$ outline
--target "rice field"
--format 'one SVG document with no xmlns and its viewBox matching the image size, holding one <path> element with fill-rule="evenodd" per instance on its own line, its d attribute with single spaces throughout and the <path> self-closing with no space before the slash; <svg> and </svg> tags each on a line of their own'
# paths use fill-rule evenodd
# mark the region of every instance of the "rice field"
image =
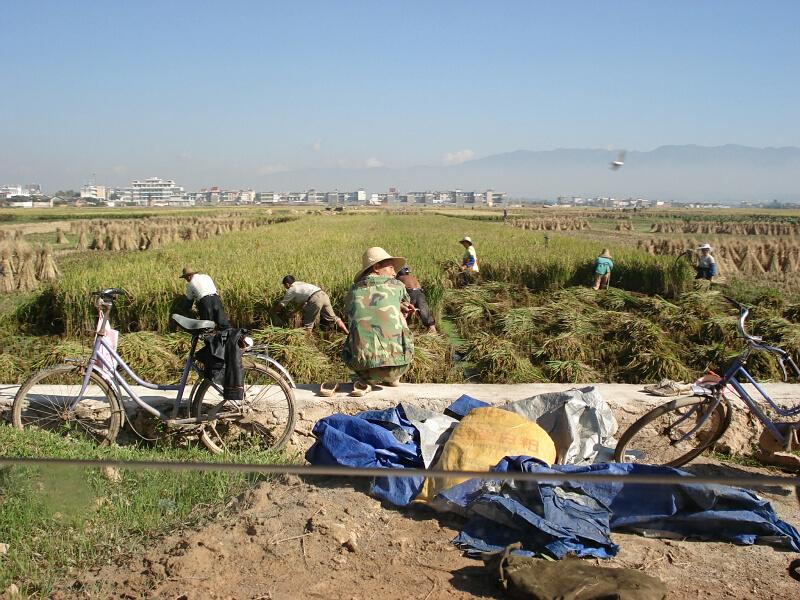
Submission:
<svg viewBox="0 0 800 600">
<path fill-rule="evenodd" d="M 165 232 L 159 244 L 124 244 L 125 231 L 141 231 L 147 219 L 129 223 L 73 223 L 68 234 L 101 229 L 119 236 L 121 241 L 67 254 L 60 260 L 60 276 L 31 293 L 17 296 L 17 305 L 0 317 L 0 368 L 6 381 L 23 379 L 31 370 L 84 352 L 95 317 L 87 293 L 105 287 L 124 287 L 134 295 L 115 309 L 114 325 L 123 332 L 121 350 L 144 375 L 163 382 L 177 377 L 176 367 L 188 348 L 189 336 L 175 332 L 168 316 L 180 310 L 185 283 L 177 277 L 185 264 L 212 275 L 233 324 L 251 329 L 255 339 L 267 343 L 301 383 L 349 377 L 338 355 L 343 336 L 323 331 L 310 338 L 296 328 L 297 318 L 273 310 L 283 293 L 281 278 L 288 273 L 326 289 L 338 313 L 366 248 L 377 244 L 406 259 L 424 287 L 435 315 L 456 331 L 450 336 L 415 335 L 416 355 L 407 381 L 447 382 L 468 379 L 490 382 L 556 381 L 573 382 L 602 381 L 648 382 L 665 377 L 684 379 L 718 365 L 738 349 L 730 313 L 716 292 L 695 292 L 691 265 L 668 251 L 658 251 L 657 240 L 637 245 L 647 225 L 618 214 L 546 217 L 532 213 L 517 215 L 506 224 L 494 214 L 354 211 L 292 215 L 293 220 L 248 226 L 217 227 L 210 218 L 180 220 L 170 216 L 157 225 Z M 743 285 L 727 292 L 744 295 L 758 304 L 753 323 L 777 342 L 800 351 L 799 305 L 784 297 Z M 464 288 L 457 274 L 463 250 L 457 241 L 466 234 L 474 238 L 482 273 L 475 283 Z M 613 253 L 615 264 L 610 290 L 590 290 L 593 260 L 605 246 Z M 761 376 L 776 376 L 773 365 L 755 364 Z M 190 229 L 207 231 L 202 236 L 187 233 Z"/>
<path fill-rule="evenodd" d="M 20 323 L 34 322 L 55 332 L 73 336 L 90 326 L 95 314 L 86 299 L 89 291 L 106 287 L 123 287 L 133 294 L 132 300 L 120 305 L 115 323 L 124 331 L 146 330 L 164 333 L 170 330 L 169 317 L 183 296 L 185 283 L 177 277 L 185 264 L 212 275 L 231 320 L 239 326 L 258 327 L 272 323 L 271 307 L 284 293 L 279 282 L 286 273 L 321 286 L 330 294 L 335 308 L 341 308 L 341 302 L 360 265 L 362 252 L 369 246 L 380 245 L 396 255 L 405 256 L 424 286 L 435 309 L 440 309 L 448 268 L 458 264 L 464 252 L 457 240 L 468 233 L 475 241 L 484 279 L 525 285 L 533 289 L 553 289 L 590 282 L 592 261 L 602 249 L 598 244 L 566 237 L 551 237 L 545 246 L 544 236 L 495 223 L 466 221 L 431 214 L 413 215 L 382 214 L 370 215 L 329 214 L 198 240 L 175 243 L 147 252 L 86 252 L 65 269 L 61 278 L 17 312 Z M 672 297 L 690 288 L 691 271 L 669 258 L 654 256 L 628 246 L 611 249 L 617 259 L 614 286 Z"/>
</svg>

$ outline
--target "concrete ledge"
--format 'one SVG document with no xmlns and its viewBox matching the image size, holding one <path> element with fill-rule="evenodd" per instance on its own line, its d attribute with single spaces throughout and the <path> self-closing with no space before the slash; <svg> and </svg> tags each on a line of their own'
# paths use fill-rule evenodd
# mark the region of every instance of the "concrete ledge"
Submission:
<svg viewBox="0 0 800 600">
<path fill-rule="evenodd" d="M 301 385 L 294 390 L 298 416 L 291 444 L 291 449 L 303 451 L 313 442 L 312 429 L 317 420 L 334 413 L 352 414 L 365 410 L 383 409 L 403 402 L 441 412 L 453 401 L 464 393 L 490 404 L 497 405 L 541 394 L 589 386 L 595 386 L 614 412 L 621 431 L 647 411 L 670 399 L 650 395 L 642 391 L 643 385 L 598 383 L 574 384 L 465 384 L 403 384 L 398 387 L 378 387 L 362 398 L 353 398 L 348 396 L 352 384 L 342 384 L 333 397 L 325 398 L 318 395 L 319 385 Z M 769 383 L 762 386 L 778 405 L 790 406 L 800 401 L 800 384 Z M 153 405 L 171 405 L 174 396 L 168 393 L 159 393 L 138 386 L 133 388 L 144 400 Z M 0 417 L 8 419 L 11 405 L 19 385 L 0 385 Z M 749 437 L 756 436 L 760 427 L 741 410 L 736 419 L 742 428 L 751 430 Z M 137 417 L 138 407 L 128 399 L 123 404 L 130 417 Z M 758 392 L 751 386 L 745 386 L 753 398 L 758 398 Z M 743 409 L 743 404 L 737 400 L 734 404 Z"/>
</svg>

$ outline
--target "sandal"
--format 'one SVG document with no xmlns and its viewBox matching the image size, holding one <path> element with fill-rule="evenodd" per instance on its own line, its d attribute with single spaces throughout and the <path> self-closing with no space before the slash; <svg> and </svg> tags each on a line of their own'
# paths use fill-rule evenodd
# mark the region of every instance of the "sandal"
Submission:
<svg viewBox="0 0 800 600">
<path fill-rule="evenodd" d="M 650 394 L 663 397 L 668 396 L 675 396 L 688 393 L 692 390 L 691 385 L 682 382 L 678 382 L 668 379 L 662 379 L 658 384 L 645 386 L 643 390 Z"/>
<path fill-rule="evenodd" d="M 332 382 L 324 382 L 320 385 L 319 396 L 324 397 L 330 397 L 334 395 L 338 388 L 338 383 L 334 381 Z"/>
<path fill-rule="evenodd" d="M 359 380 L 359 381 L 354 382 L 352 391 L 349 395 L 352 397 L 361 397 L 368 393 L 372 390 L 372 387 L 367 383 Z"/>
</svg>

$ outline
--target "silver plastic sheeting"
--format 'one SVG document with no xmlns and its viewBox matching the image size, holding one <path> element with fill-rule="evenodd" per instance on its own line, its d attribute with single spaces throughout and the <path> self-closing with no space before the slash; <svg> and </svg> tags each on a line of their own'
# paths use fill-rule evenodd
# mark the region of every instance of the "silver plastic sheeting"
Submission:
<svg viewBox="0 0 800 600">
<path fill-rule="evenodd" d="M 459 421 L 443 414 L 413 406 L 407 403 L 400 403 L 408 421 L 418 430 L 420 441 L 420 452 L 425 468 L 430 467 L 440 449 L 448 439 L 453 429 Z"/>
<path fill-rule="evenodd" d="M 611 451 L 617 442 L 613 437 L 618 427 L 617 422 L 610 408 L 596 388 L 591 386 L 585 388 L 542 394 L 507 404 L 500 407 L 534 421 L 550 435 L 556 447 L 558 458 L 558 464 L 574 464 L 579 465 L 610 461 Z"/>
</svg>

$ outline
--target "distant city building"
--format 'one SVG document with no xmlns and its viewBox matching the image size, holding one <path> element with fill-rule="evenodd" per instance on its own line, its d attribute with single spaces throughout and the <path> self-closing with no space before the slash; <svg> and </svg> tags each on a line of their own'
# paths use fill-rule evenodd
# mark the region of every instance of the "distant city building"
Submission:
<svg viewBox="0 0 800 600">
<path fill-rule="evenodd" d="M 284 197 L 281 193 L 273 192 L 260 192 L 256 194 L 256 202 L 262 204 L 269 204 L 278 203 L 283 201 Z"/>
<path fill-rule="evenodd" d="M 134 204 L 144 206 L 164 206 L 188 204 L 193 205 L 194 201 L 187 198 L 182 187 L 177 186 L 173 180 L 163 180 L 157 177 L 152 177 L 142 181 L 138 180 L 133 181 L 129 190 L 131 201 Z"/>
<path fill-rule="evenodd" d="M 368 193 L 363 187 L 352 191 L 320 191 L 313 189 L 300 192 L 280 192 L 276 191 L 256 192 L 252 189 L 222 189 L 216 186 L 202 189 L 197 192 L 187 192 L 173 181 L 153 177 L 143 180 L 134 180 L 128 188 L 114 188 L 90 182 L 80 187 L 80 205 L 103 202 L 110 206 L 119 205 L 160 206 L 193 206 L 200 204 L 244 205 L 285 203 L 294 204 L 321 204 L 333 207 L 368 205 L 403 206 L 431 206 L 435 205 L 468 207 L 485 206 L 501 206 L 507 202 L 506 194 L 489 189 L 484 192 L 456 189 L 445 191 L 437 190 L 411 191 L 401 194 L 393 187 L 387 192 Z M 17 185 L 0 187 L 0 198 L 6 199 L 15 196 L 27 197 L 40 194 L 40 188 L 36 183 L 23 186 Z M 559 198 L 559 202 L 565 204 L 582 203 L 582 198 Z M 644 199 L 627 199 L 644 207 L 648 201 Z M 593 204 L 592 199 L 586 199 L 585 204 Z"/>
<path fill-rule="evenodd" d="M 109 190 L 106 186 L 91 184 L 86 184 L 80 188 L 80 197 L 86 199 L 107 200 L 109 196 Z"/>
<path fill-rule="evenodd" d="M 30 193 L 20 185 L 10 186 L 12 185 L 7 185 L 3 186 L 0 186 L 0 198 L 10 198 L 16 196 L 24 196 L 26 197 L 30 195 Z"/>
</svg>

